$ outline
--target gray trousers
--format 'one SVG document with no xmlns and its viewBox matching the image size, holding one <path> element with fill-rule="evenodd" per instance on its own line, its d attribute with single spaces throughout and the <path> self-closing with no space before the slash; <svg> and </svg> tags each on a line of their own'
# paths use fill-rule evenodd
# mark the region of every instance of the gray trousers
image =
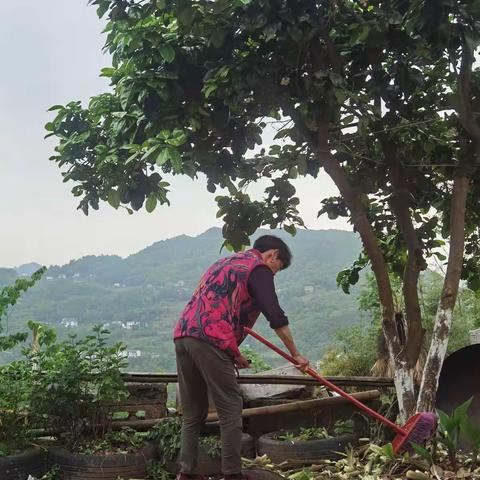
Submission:
<svg viewBox="0 0 480 480">
<path fill-rule="evenodd" d="M 226 475 L 241 473 L 242 399 L 232 358 L 225 352 L 202 340 L 190 337 L 175 339 L 175 347 L 179 387 L 183 412 L 183 418 L 179 464 L 181 473 L 193 474 L 197 465 L 199 433 L 208 413 L 208 393 L 210 393 L 219 417 L 222 447 L 222 472 Z"/>
</svg>

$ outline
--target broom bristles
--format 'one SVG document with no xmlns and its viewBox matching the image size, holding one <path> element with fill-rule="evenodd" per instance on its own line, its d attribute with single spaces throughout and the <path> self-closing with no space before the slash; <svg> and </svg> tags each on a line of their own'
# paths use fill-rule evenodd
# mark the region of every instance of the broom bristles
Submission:
<svg viewBox="0 0 480 480">
<path fill-rule="evenodd" d="M 436 427 L 437 422 L 437 418 L 435 414 L 430 412 L 426 412 L 422 413 L 418 413 L 409 419 L 403 428 L 407 435 L 398 434 L 392 442 L 395 454 L 405 451 L 412 453 L 413 450 L 412 443 L 423 445 L 433 433 Z"/>
</svg>

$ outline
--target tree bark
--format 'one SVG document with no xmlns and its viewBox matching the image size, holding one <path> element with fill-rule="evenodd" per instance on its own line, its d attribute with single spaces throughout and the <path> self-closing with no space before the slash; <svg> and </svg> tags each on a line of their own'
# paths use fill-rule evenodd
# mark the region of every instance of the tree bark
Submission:
<svg viewBox="0 0 480 480">
<path fill-rule="evenodd" d="M 329 134 L 327 125 L 319 122 L 319 131 L 317 139 L 317 152 L 320 160 L 325 170 L 335 183 L 350 211 L 352 221 L 361 238 L 365 250 L 370 260 L 378 287 L 380 302 L 382 306 L 382 324 L 391 361 L 395 368 L 394 380 L 400 411 L 400 417 L 403 421 L 414 412 L 416 403 L 413 378 L 413 369 L 409 368 L 402 352 L 402 347 L 397 334 L 393 296 L 388 268 L 374 231 L 370 222 L 358 191 L 351 184 L 346 171 L 331 153 L 328 142 Z"/>
<path fill-rule="evenodd" d="M 402 234 L 407 248 L 408 256 L 403 276 L 403 294 L 405 307 L 407 330 L 406 334 L 405 356 L 408 369 L 415 369 L 422 348 L 425 331 L 422 325 L 421 312 L 418 291 L 418 284 L 421 271 L 427 267 L 424 257 L 422 246 L 414 226 L 410 210 L 410 192 L 404 168 L 398 160 L 394 158 L 393 150 L 389 149 L 390 156 L 394 159 L 388 171 L 393 193 L 391 203 L 393 212 L 396 218 L 397 224 Z"/>
<path fill-rule="evenodd" d="M 432 411 L 435 406 L 436 395 L 440 373 L 446 353 L 453 316 L 453 312 L 458 292 L 459 284 L 463 265 L 466 205 L 469 186 L 469 179 L 465 177 L 456 177 L 454 180 L 451 207 L 450 230 L 450 247 L 447 270 L 437 311 L 432 338 L 423 374 L 417 406 L 417 411 Z"/>
</svg>

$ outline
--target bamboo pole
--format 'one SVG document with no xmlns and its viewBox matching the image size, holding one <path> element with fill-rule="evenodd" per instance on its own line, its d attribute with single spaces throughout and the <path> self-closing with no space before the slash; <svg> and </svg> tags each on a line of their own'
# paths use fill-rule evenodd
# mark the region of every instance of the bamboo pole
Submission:
<svg viewBox="0 0 480 480">
<path fill-rule="evenodd" d="M 306 410 L 316 409 L 320 410 L 324 408 L 346 404 L 349 402 L 345 398 L 338 396 L 331 397 L 309 400 L 298 401 L 276 405 L 266 406 L 244 409 L 242 411 L 242 417 L 250 417 L 254 416 L 274 414 Z M 380 392 L 376 390 L 369 391 L 352 394 L 353 397 L 360 401 L 364 402 L 374 400 L 380 398 Z M 218 420 L 218 416 L 216 412 L 208 415 L 207 422 L 213 422 Z"/>
<path fill-rule="evenodd" d="M 239 384 L 263 384 L 292 385 L 319 385 L 315 379 L 305 376 L 277 375 L 242 375 L 238 377 Z M 373 388 L 388 388 L 394 386 L 392 378 L 374 377 L 327 376 L 326 379 L 339 386 L 366 387 Z M 144 373 L 131 373 L 125 372 L 123 376 L 124 381 L 134 383 L 177 383 L 178 379 L 177 374 L 173 373 L 164 374 Z"/>
</svg>

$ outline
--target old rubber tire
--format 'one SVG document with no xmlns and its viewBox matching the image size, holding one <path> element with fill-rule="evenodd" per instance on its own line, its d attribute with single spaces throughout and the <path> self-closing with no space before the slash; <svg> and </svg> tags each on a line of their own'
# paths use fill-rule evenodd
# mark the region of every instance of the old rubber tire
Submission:
<svg viewBox="0 0 480 480">
<path fill-rule="evenodd" d="M 103 455 L 89 455 L 73 453 L 58 447 L 53 447 L 49 449 L 48 456 L 49 466 L 57 465 L 60 469 L 57 478 L 60 480 L 115 480 L 118 478 L 147 478 L 147 473 L 148 463 L 156 458 L 156 448 L 153 444 L 148 444 L 136 453 Z"/>
<path fill-rule="evenodd" d="M 206 476 L 220 474 L 221 472 L 221 457 L 211 457 L 207 452 L 206 448 L 201 445 L 200 444 L 198 454 L 198 461 L 195 473 Z M 242 444 L 241 453 L 243 458 L 247 458 L 254 459 L 256 455 L 255 446 L 255 442 L 252 436 L 246 433 L 242 433 L 242 438 L 241 442 Z M 172 473 L 178 473 L 178 466 L 176 462 L 166 461 L 165 464 L 167 470 Z"/>
<path fill-rule="evenodd" d="M 244 469 L 242 473 L 243 473 L 249 477 L 253 480 L 283 480 L 286 478 L 275 472 L 269 470 L 257 468 L 250 468 L 248 469 Z"/>
<path fill-rule="evenodd" d="M 350 445 L 355 445 L 356 441 L 356 436 L 351 434 L 346 434 L 326 439 L 321 439 L 306 441 L 299 441 L 294 443 L 273 439 L 283 432 L 273 432 L 260 436 L 257 445 L 258 456 L 267 455 L 273 463 L 278 464 L 286 460 L 294 459 L 297 460 L 314 460 L 324 458 L 337 458 L 340 456 L 335 452 L 343 452 Z"/>
<path fill-rule="evenodd" d="M 38 478 L 44 475 L 47 470 L 46 453 L 43 449 L 37 448 L 33 448 L 21 453 L 5 457 L 0 457 L 0 480 L 26 480 L 31 475 L 34 477 Z"/>
</svg>

